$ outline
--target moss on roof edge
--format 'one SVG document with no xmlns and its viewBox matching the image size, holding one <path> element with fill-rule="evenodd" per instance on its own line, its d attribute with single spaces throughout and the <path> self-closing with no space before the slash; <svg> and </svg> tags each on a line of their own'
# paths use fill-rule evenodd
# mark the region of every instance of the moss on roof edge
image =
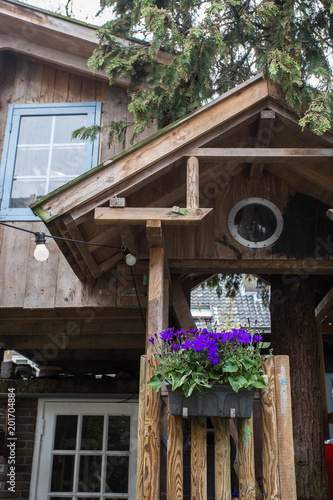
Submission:
<svg viewBox="0 0 333 500">
<path fill-rule="evenodd" d="M 125 157 L 140 148 L 166 133 L 172 129 L 187 121 L 197 114 L 202 112 L 206 109 L 217 104 L 222 100 L 226 99 L 232 94 L 262 78 L 263 78 L 263 74 L 259 73 L 252 78 L 223 94 L 209 103 L 201 107 L 184 117 L 159 130 L 148 137 L 140 141 L 136 144 L 128 148 L 84 173 L 41 198 L 35 202 L 29 205 L 34 214 L 38 216 L 46 223 L 49 223 L 64 214 L 60 213 L 50 217 L 50 213 L 42 208 L 41 206 L 49 200 L 53 198 L 58 194 L 68 189 L 102 170 L 120 159 Z"/>
</svg>

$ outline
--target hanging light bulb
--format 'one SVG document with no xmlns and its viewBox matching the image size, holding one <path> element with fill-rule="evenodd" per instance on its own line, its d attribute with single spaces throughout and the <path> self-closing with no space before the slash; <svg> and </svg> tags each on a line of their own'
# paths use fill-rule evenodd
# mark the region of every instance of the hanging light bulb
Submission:
<svg viewBox="0 0 333 500">
<path fill-rule="evenodd" d="M 130 266 L 134 266 L 136 264 L 136 260 L 135 255 L 134 257 L 126 247 L 122 246 L 121 248 L 125 257 L 126 264 Z"/>
<path fill-rule="evenodd" d="M 36 247 L 34 251 L 34 256 L 36 260 L 41 261 L 41 262 L 46 260 L 49 256 L 49 251 L 45 245 L 46 241 L 45 237 L 45 233 L 41 232 L 36 232 L 35 235 L 35 239 Z"/>
</svg>

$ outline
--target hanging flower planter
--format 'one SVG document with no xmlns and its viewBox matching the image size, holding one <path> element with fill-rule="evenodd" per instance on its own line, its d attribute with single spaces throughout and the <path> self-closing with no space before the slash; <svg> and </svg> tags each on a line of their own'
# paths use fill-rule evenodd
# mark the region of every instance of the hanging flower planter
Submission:
<svg viewBox="0 0 333 500">
<path fill-rule="evenodd" d="M 157 363 L 153 365 L 154 373 L 148 383 L 155 391 L 159 391 L 163 383 L 170 384 L 169 392 L 170 412 L 175 415 L 192 415 L 234 417 L 247 418 L 251 417 L 254 389 L 266 388 L 267 381 L 263 375 L 263 364 L 268 358 L 262 359 L 261 348 L 267 349 L 270 344 L 262 341 L 262 336 L 255 332 L 250 332 L 240 328 L 229 331 L 218 332 L 208 324 L 206 328 L 174 331 L 172 327 L 148 339 L 155 347 L 155 356 Z"/>
<path fill-rule="evenodd" d="M 218 385 L 204 389 L 201 396 L 198 391 L 193 391 L 191 395 L 187 397 L 179 390 L 172 390 L 171 384 L 166 385 L 169 395 L 169 407 L 171 415 L 193 416 L 216 417 L 239 418 L 251 418 L 253 403 L 255 389 L 241 389 L 236 393 L 230 385 Z"/>
</svg>

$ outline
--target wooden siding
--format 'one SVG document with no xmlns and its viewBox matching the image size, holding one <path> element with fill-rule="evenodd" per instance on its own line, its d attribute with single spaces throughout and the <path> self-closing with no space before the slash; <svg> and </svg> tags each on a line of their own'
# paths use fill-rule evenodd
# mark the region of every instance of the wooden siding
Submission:
<svg viewBox="0 0 333 500">
<path fill-rule="evenodd" d="M 116 291 L 110 288 L 110 276 L 105 275 L 95 282 L 82 282 L 78 279 L 54 242 L 50 239 L 46 242 L 51 253 L 47 263 L 39 263 L 32 257 L 35 244 L 33 235 L 0 226 L 0 307 L 46 308 L 71 307 L 111 307 L 116 305 Z M 110 121 L 130 118 L 127 108 L 128 100 L 126 89 L 115 86 L 111 87 L 106 83 L 94 78 L 88 78 L 67 72 L 42 62 L 26 59 L 8 52 L 1 52 L 0 59 L 0 146 L 2 151 L 6 125 L 8 104 L 68 103 L 77 102 L 102 102 L 102 124 Z M 99 161 L 103 161 L 122 150 L 122 145 L 118 143 L 109 148 L 107 134 L 101 136 Z M 29 222 L 16 222 L 17 226 L 34 231 L 47 232 L 43 223 Z M 130 130 L 126 139 L 126 148 L 130 145 Z M 149 130 L 147 134 L 143 134 L 138 140 L 153 132 Z"/>
<path fill-rule="evenodd" d="M 82 282 L 78 279 L 52 239 L 47 239 L 47 245 L 50 252 L 49 259 L 45 262 L 39 262 L 34 259 L 33 252 L 35 247 L 34 236 L 31 234 L 0 226 L 0 307 L 21 307 L 29 309 L 42 308 L 83 307 L 111 307 L 116 305 L 116 290 L 111 285 L 114 281 L 114 277 L 105 275 L 96 281 Z M 18 222 L 13 224 L 23 228 L 35 231 L 45 231 L 45 226 L 40 222 Z"/>
</svg>

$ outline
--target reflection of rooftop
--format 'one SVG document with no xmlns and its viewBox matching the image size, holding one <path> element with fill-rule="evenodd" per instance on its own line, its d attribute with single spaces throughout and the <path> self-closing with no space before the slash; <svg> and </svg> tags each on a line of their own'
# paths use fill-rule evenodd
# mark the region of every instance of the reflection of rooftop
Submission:
<svg viewBox="0 0 333 500">
<path fill-rule="evenodd" d="M 218 296 L 215 289 L 203 288 L 200 285 L 191 292 L 191 312 L 197 324 L 201 323 L 211 317 L 213 322 L 217 322 L 222 328 L 237 327 L 248 327 L 250 322 L 250 327 L 256 327 L 266 332 L 270 332 L 271 325 L 269 309 L 263 303 L 261 298 L 257 296 L 257 292 L 246 292 L 243 290 L 234 298 L 226 297 L 226 293 L 224 289 L 220 298 Z"/>
</svg>

